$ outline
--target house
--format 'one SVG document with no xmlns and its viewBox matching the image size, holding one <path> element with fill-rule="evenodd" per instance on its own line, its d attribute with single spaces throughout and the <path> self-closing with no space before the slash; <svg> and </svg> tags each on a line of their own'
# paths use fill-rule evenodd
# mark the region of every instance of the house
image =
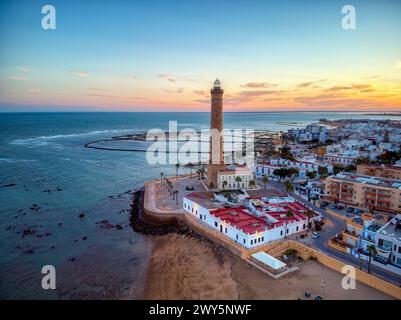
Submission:
<svg viewBox="0 0 401 320">
<path fill-rule="evenodd" d="M 230 207 L 214 199 L 209 193 L 197 192 L 193 192 L 183 197 L 183 209 L 188 213 L 198 219 L 199 223 L 203 223 L 227 237 L 233 241 L 247 248 L 251 248 L 277 240 L 282 239 L 292 234 L 304 231 L 308 228 L 307 223 L 313 221 L 322 219 L 320 214 L 312 210 L 290 197 L 262 198 L 249 198 L 244 203 L 234 207 Z"/>
</svg>

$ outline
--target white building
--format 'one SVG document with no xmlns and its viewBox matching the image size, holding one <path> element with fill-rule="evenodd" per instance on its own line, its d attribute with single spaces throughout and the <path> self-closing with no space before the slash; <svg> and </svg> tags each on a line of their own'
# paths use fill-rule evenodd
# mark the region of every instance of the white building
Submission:
<svg viewBox="0 0 401 320">
<path fill-rule="evenodd" d="M 193 192 L 183 197 L 183 207 L 185 211 L 198 219 L 200 223 L 204 223 L 210 227 L 223 234 L 233 241 L 240 244 L 246 248 L 252 248 L 273 241 L 284 238 L 288 235 L 306 230 L 308 219 L 306 213 L 308 208 L 291 198 L 259 199 L 259 204 L 256 199 L 250 199 L 248 206 L 228 208 L 223 206 L 217 201 L 213 201 L 209 194 L 200 192 Z M 320 219 L 320 215 L 315 212 L 310 221 Z"/>
<path fill-rule="evenodd" d="M 332 164 L 318 161 L 292 161 L 285 159 L 277 158 L 279 159 L 272 159 L 267 163 L 259 164 L 255 164 L 254 168 L 255 176 L 259 178 L 266 175 L 273 180 L 279 180 L 279 178 L 274 175 L 274 170 L 282 168 L 295 168 L 299 170 L 298 179 L 307 179 L 307 172 L 315 172 L 318 176 L 319 167 L 323 167 L 327 168 L 328 174 L 332 174 L 334 169 Z"/>
<path fill-rule="evenodd" d="M 230 190 L 249 189 L 255 187 L 250 185 L 250 181 L 254 181 L 254 178 L 252 170 L 246 166 L 230 165 L 226 167 L 226 169 L 218 172 L 217 176 L 218 190 Z"/>
<path fill-rule="evenodd" d="M 401 214 L 397 214 L 391 221 L 386 224 L 377 232 L 376 241 L 376 247 L 378 252 L 378 256 L 387 262 L 397 267 L 401 268 Z"/>
</svg>

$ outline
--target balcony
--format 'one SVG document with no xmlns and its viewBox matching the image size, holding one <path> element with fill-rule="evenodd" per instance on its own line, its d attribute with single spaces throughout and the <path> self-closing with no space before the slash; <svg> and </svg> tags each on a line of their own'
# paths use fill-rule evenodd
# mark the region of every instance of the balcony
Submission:
<svg viewBox="0 0 401 320">
<path fill-rule="evenodd" d="M 352 232 L 347 230 L 346 228 L 343 232 L 344 234 L 352 237 L 356 239 L 359 239 L 360 236 L 356 233 L 354 232 L 356 231 L 352 231 Z"/>
</svg>

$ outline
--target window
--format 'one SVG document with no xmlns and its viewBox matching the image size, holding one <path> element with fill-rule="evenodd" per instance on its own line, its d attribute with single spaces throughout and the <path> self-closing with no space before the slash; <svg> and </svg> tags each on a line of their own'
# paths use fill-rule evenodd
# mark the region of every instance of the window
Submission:
<svg viewBox="0 0 401 320">
<path fill-rule="evenodd" d="M 250 244 L 253 245 L 253 240 L 252 241 L 251 239 Z"/>
<path fill-rule="evenodd" d="M 399 246 L 398 249 L 398 253 L 401 253 L 401 246 Z"/>
<path fill-rule="evenodd" d="M 218 227 L 218 224 L 215 220 L 214 226 L 215 224 L 215 227 Z"/>
<path fill-rule="evenodd" d="M 296 231 L 300 230 L 299 229 L 298 225 L 296 228 Z"/>
<path fill-rule="evenodd" d="M 307 228 L 306 227 L 306 224 L 303 224 L 303 229 Z"/>
<path fill-rule="evenodd" d="M 225 227 L 225 233 L 227 233 L 227 227 Z"/>
<path fill-rule="evenodd" d="M 283 231 L 281 229 L 280 233 L 281 237 L 283 235 Z"/>
<path fill-rule="evenodd" d="M 264 241 L 264 237 L 260 238 L 263 240 L 260 241 Z"/>
<path fill-rule="evenodd" d="M 236 240 L 238 240 L 238 233 L 236 236 Z"/>
<path fill-rule="evenodd" d="M 246 244 L 246 239 L 243 239 L 243 243 Z"/>
</svg>

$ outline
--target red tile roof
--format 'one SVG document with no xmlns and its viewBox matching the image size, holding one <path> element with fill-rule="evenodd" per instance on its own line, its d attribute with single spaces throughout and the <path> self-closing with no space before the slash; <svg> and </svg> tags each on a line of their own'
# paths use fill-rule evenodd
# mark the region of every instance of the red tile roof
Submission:
<svg viewBox="0 0 401 320">
<path fill-rule="evenodd" d="M 266 230 L 272 228 L 262 219 L 254 216 L 248 213 L 242 208 L 223 208 L 219 209 L 210 211 L 211 214 L 220 220 L 226 223 L 239 229 L 245 233 L 249 234 L 253 234 L 258 232 L 262 232 Z"/>
</svg>

